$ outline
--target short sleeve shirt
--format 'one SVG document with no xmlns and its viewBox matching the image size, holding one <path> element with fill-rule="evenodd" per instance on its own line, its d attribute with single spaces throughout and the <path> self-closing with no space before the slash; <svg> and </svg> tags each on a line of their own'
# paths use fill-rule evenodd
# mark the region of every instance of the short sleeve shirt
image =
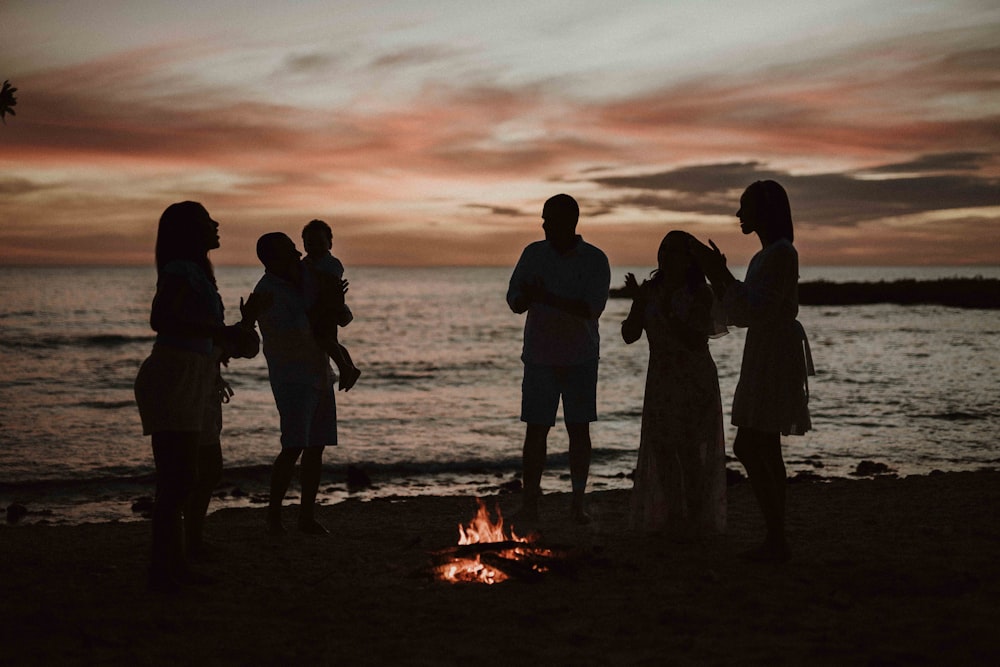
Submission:
<svg viewBox="0 0 1000 667">
<path fill-rule="evenodd" d="M 583 301 L 588 305 L 590 317 L 583 318 L 545 304 L 532 303 L 527 312 L 522 353 L 524 363 L 558 366 L 571 366 L 599 359 L 600 339 L 598 321 L 607 303 L 610 285 L 610 267 L 605 253 L 579 237 L 576 246 L 564 254 L 557 252 L 548 241 L 538 241 L 525 248 L 511 276 L 507 298 L 511 307 L 519 299 L 523 286 L 540 279 L 548 291 L 560 297 Z"/>
<path fill-rule="evenodd" d="M 306 298 L 303 291 L 288 281 L 266 272 L 254 289 L 254 293 L 269 293 L 273 298 L 269 308 L 259 316 L 258 320 L 263 340 L 263 351 L 267 361 L 269 378 L 272 385 L 289 384 L 304 384 L 320 388 L 328 387 L 333 378 L 329 358 L 314 337 L 306 311 Z"/>
</svg>

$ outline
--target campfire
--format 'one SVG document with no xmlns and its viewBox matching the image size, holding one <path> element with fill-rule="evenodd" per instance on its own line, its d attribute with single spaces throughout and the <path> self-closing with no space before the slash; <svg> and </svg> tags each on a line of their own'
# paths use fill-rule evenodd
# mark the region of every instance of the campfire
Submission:
<svg viewBox="0 0 1000 667">
<path fill-rule="evenodd" d="M 492 520 L 484 501 L 477 498 L 478 511 L 473 519 L 466 525 L 458 525 L 459 538 L 456 546 L 434 552 L 435 562 L 433 573 L 436 579 L 454 583 L 467 582 L 493 584 L 511 579 L 534 580 L 554 570 L 564 570 L 567 564 L 567 554 L 565 550 L 553 547 L 544 547 L 539 544 L 540 537 L 536 532 L 525 537 L 517 535 L 510 527 L 505 529 L 504 522 L 499 506 L 495 506 L 496 520 Z"/>
</svg>

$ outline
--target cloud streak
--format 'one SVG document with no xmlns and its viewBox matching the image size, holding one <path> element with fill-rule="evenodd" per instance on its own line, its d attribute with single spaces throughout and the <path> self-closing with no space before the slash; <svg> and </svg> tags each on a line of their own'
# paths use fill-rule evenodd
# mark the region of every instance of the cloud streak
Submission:
<svg viewBox="0 0 1000 667">
<path fill-rule="evenodd" d="M 908 176 L 869 178 L 855 172 L 802 174 L 768 168 L 760 163 L 732 163 L 684 167 L 668 171 L 644 175 L 598 178 L 594 182 L 613 190 L 620 189 L 642 193 L 623 196 L 621 202 L 667 211 L 679 211 L 712 215 L 733 213 L 736 195 L 749 184 L 758 180 L 775 180 L 783 184 L 794 206 L 795 217 L 815 226 L 853 226 L 887 217 L 898 217 L 951 209 L 1000 207 L 1000 179 L 977 174 L 981 164 L 992 159 L 992 155 L 962 153 L 924 156 L 905 164 L 877 166 L 866 171 L 873 173 L 884 171 L 910 170 L 937 171 L 944 165 L 950 170 L 973 168 L 971 173 L 938 175 L 933 173 Z M 612 208 L 616 203 L 613 198 L 605 204 Z"/>
<path fill-rule="evenodd" d="M 775 46 L 763 57 L 723 63 L 715 46 L 697 67 L 656 60 L 654 29 L 624 12 L 614 12 L 617 34 L 592 48 L 608 50 L 606 64 L 585 48 L 600 21 L 578 20 L 569 33 L 546 44 L 541 26 L 553 25 L 559 12 L 550 9 L 525 33 L 498 48 L 488 30 L 510 29 L 511 19 L 497 15 L 483 33 L 436 33 L 415 15 L 401 12 L 377 32 L 342 35 L 337 40 L 228 42 L 194 37 L 108 52 L 96 58 L 6 74 L 20 89 L 17 121 L 0 128 L 0 262 L 33 261 L 65 261 L 71 237 L 80 261 L 107 261 L 107 248 L 116 248 L 125 262 L 149 254 L 150 222 L 171 201 L 194 197 L 228 220 L 222 262 L 251 261 L 254 235 L 278 225 L 293 233 L 312 216 L 337 220 L 339 235 L 358 263 L 501 263 L 538 233 L 538 211 L 546 196 L 565 190 L 580 198 L 589 234 L 604 241 L 613 262 L 640 263 L 668 224 L 738 238 L 720 225 L 731 220 L 741 189 L 754 180 L 773 177 L 787 187 L 804 241 L 829 262 L 877 261 L 850 234 L 897 239 L 898 247 L 947 249 L 946 256 L 964 261 L 999 261 L 972 237 L 999 223 L 1000 107 L 996 98 L 1000 51 L 994 44 L 999 21 L 951 18 L 936 29 L 835 42 L 838 46 L 783 54 Z M 622 56 L 621 86 L 612 77 L 612 46 L 631 40 L 636 48 Z M 469 28 L 473 19 L 441 24 Z M 122 247 L 105 241 L 118 230 Z"/>
</svg>

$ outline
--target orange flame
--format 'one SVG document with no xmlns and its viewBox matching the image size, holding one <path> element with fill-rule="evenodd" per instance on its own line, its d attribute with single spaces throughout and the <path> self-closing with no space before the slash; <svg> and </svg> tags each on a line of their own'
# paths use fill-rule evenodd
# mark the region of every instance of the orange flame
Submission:
<svg viewBox="0 0 1000 667">
<path fill-rule="evenodd" d="M 467 525 L 458 524 L 460 546 L 483 543 L 515 542 L 526 543 L 534 542 L 534 536 L 526 537 L 518 536 L 511 528 L 505 531 L 503 518 L 498 504 L 495 508 L 497 519 L 493 521 L 484 501 L 477 498 L 478 511 Z M 499 583 L 508 579 L 508 574 L 482 563 L 479 554 L 472 557 L 458 557 L 438 570 L 441 579 L 452 582 L 476 582 L 490 584 Z M 516 548 L 501 551 L 511 558 L 521 550 Z"/>
<path fill-rule="evenodd" d="M 511 528 L 509 534 L 505 534 L 503 517 L 498 504 L 495 508 L 497 517 L 496 523 L 492 521 L 488 510 L 483 500 L 477 498 L 478 512 L 466 527 L 459 524 L 459 545 L 464 545 L 481 543 L 511 541 L 524 542 L 530 542 L 529 538 L 518 537 Z"/>
</svg>

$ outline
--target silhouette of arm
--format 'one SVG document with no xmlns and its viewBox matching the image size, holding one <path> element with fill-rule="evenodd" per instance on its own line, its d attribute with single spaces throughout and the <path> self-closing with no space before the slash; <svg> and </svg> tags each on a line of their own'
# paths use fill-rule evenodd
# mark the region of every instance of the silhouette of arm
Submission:
<svg viewBox="0 0 1000 667">
<path fill-rule="evenodd" d="M 644 313 L 646 306 L 645 301 L 637 299 L 633 301 L 628 317 L 622 322 L 621 329 L 621 334 L 623 339 L 626 344 L 631 344 L 640 339 L 645 325 Z"/>
<path fill-rule="evenodd" d="M 724 295 L 723 302 L 730 321 L 737 326 L 750 326 L 776 320 L 780 317 L 782 310 L 788 306 L 788 294 L 795 289 L 798 278 L 798 264 L 796 251 L 789 244 L 768 248 L 768 254 L 761 258 L 760 266 L 742 282 L 734 280 Z"/>
<path fill-rule="evenodd" d="M 599 319 L 600 311 L 595 314 L 593 305 L 585 299 L 579 299 L 560 296 L 548 291 L 539 279 L 538 282 L 525 286 L 523 290 L 523 297 L 531 304 L 540 303 L 583 319 Z"/>
<path fill-rule="evenodd" d="M 601 253 L 601 263 L 594 273 L 589 276 L 588 289 L 586 300 L 589 315 L 588 319 L 599 319 L 605 308 L 609 297 L 611 277 L 610 265 L 606 257 Z"/>
<path fill-rule="evenodd" d="M 506 298 L 509 307 L 514 313 L 519 314 L 526 312 L 529 307 L 531 302 L 524 293 L 524 286 L 529 282 L 528 256 L 527 258 L 528 250 L 525 248 L 512 273 Z"/>
<path fill-rule="evenodd" d="M 648 287 L 645 282 L 642 286 L 637 284 L 634 274 L 627 272 L 625 280 L 626 288 L 634 297 L 627 317 L 621 324 L 621 334 L 625 344 L 632 344 L 641 338 L 645 322 L 645 311 L 648 300 Z"/>
<path fill-rule="evenodd" d="M 586 275 L 580 287 L 579 296 L 568 297 L 552 293 L 545 288 L 543 283 L 539 280 L 527 290 L 532 301 L 544 304 L 585 320 L 598 320 L 606 307 L 610 289 L 610 267 L 606 257 L 601 253 L 600 258 Z"/>
</svg>

